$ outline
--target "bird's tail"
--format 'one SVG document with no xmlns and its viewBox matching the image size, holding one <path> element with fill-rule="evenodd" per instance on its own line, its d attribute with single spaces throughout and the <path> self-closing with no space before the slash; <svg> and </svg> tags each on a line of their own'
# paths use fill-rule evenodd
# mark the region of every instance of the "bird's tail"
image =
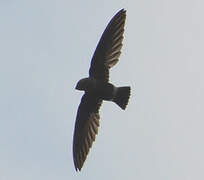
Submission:
<svg viewBox="0 0 204 180">
<path fill-rule="evenodd" d="M 130 87 L 128 86 L 124 87 L 118 87 L 116 91 L 116 94 L 113 100 L 114 102 L 124 110 L 125 110 L 126 106 L 127 106 L 130 95 Z"/>
</svg>

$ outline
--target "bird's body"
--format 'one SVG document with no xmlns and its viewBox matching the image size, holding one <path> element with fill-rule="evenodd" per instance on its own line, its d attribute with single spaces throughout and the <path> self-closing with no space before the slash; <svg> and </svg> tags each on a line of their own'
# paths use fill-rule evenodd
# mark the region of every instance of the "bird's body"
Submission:
<svg viewBox="0 0 204 180">
<path fill-rule="evenodd" d="M 115 65 L 118 61 L 121 52 L 122 44 L 126 15 L 126 11 L 122 9 L 112 18 L 105 30 L 98 44 L 91 61 L 91 66 L 89 70 L 89 77 L 81 79 L 76 85 L 76 89 L 80 90 L 85 92 L 82 97 L 81 102 L 78 109 L 77 114 L 74 133 L 73 148 L 73 156 L 75 169 L 80 171 L 84 163 L 94 140 L 98 132 L 99 122 L 100 117 L 99 114 L 99 110 L 103 100 L 110 101 L 114 102 L 124 110 L 127 106 L 130 95 L 130 86 L 121 87 L 117 87 L 109 82 L 109 69 Z"/>
<path fill-rule="evenodd" d="M 98 97 L 99 99 L 108 101 L 112 101 L 119 105 L 122 109 L 125 109 L 126 105 L 127 105 L 130 93 L 130 87 L 117 87 L 110 83 L 95 79 L 95 78 L 90 77 L 88 78 L 84 78 L 80 80 L 77 84 L 76 88 L 77 90 L 81 90 L 91 94 L 94 96 Z"/>
<path fill-rule="evenodd" d="M 112 84 L 107 82 L 99 81 L 101 80 L 97 81 L 96 79 L 92 78 L 82 78 L 77 84 L 76 89 L 78 90 L 82 90 L 88 93 L 94 94 L 95 95 L 100 99 L 109 101 L 113 100 L 115 92 L 116 93 L 117 88 Z"/>
</svg>

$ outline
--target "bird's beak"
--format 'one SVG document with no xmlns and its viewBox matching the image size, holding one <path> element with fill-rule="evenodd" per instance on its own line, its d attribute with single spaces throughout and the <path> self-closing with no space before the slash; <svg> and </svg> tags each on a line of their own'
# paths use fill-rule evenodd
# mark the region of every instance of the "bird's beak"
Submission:
<svg viewBox="0 0 204 180">
<path fill-rule="evenodd" d="M 79 85 L 78 82 L 75 88 L 77 90 L 82 90 Z"/>
<path fill-rule="evenodd" d="M 75 87 L 76 90 L 79 90 L 78 83 Z"/>
</svg>

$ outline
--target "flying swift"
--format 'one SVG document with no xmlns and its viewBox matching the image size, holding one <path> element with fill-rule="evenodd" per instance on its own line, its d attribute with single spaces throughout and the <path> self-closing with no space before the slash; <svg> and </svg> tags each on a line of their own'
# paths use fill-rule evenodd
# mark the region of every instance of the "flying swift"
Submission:
<svg viewBox="0 0 204 180">
<path fill-rule="evenodd" d="M 100 115 L 99 117 L 99 109 L 103 101 L 111 101 L 117 104 L 121 109 L 125 110 L 130 96 L 130 86 L 118 87 L 115 86 L 109 82 L 109 69 L 113 67 L 119 60 L 119 57 L 121 53 L 122 43 L 124 31 L 124 27 L 126 18 L 126 11 L 122 8 L 111 20 L 103 33 L 92 58 L 90 67 L 89 72 L 89 77 L 81 79 L 76 85 L 76 89 L 79 90 L 84 91 L 84 95 L 82 97 L 81 102 L 78 108 L 76 120 L 75 125 L 73 141 L 73 156 L 74 164 L 76 171 L 80 171 L 86 159 L 98 131 Z"/>
</svg>

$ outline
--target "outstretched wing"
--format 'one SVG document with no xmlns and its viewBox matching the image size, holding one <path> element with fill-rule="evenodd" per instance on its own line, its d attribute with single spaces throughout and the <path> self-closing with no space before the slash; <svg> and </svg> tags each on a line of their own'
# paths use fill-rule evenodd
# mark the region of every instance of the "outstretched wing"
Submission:
<svg viewBox="0 0 204 180">
<path fill-rule="evenodd" d="M 98 133 L 99 121 L 100 116 L 99 115 L 99 109 L 102 103 L 102 101 L 92 94 L 85 93 L 82 98 L 78 110 L 76 120 L 74 133 L 73 148 L 73 158 L 76 171 L 78 170 L 80 171 L 85 161 L 88 154 L 89 150 L 91 147 L 97 133 Z"/>
<path fill-rule="evenodd" d="M 89 74 L 90 76 L 103 81 L 108 82 L 109 78 L 109 69 L 117 63 L 119 59 L 119 57 L 121 53 L 122 44 L 126 14 L 126 10 L 122 9 L 113 17 L 109 23 L 104 31 L 95 51 L 91 61 L 91 66 L 89 70 Z"/>
</svg>

